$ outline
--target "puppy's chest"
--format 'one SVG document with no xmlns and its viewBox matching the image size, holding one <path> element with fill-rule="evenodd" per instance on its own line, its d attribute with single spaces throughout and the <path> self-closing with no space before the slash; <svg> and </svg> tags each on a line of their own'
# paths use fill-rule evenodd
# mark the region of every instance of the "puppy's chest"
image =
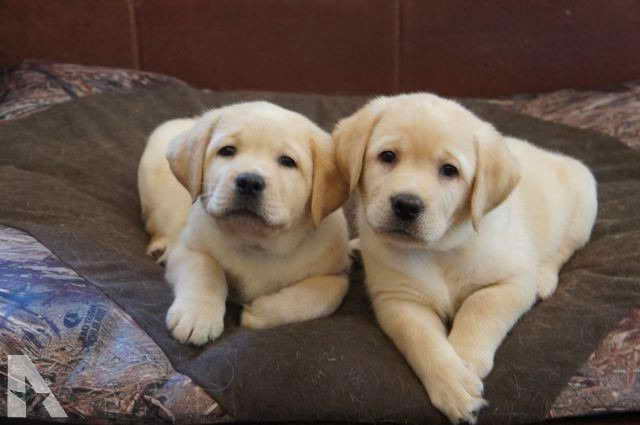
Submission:
<svg viewBox="0 0 640 425">
<path fill-rule="evenodd" d="M 439 259 L 438 266 L 443 283 L 447 289 L 451 303 L 450 308 L 455 312 L 464 300 L 474 292 L 482 288 L 495 283 L 500 280 L 503 274 L 502 265 L 498 259 L 493 258 L 489 255 L 478 255 L 474 254 L 475 255 L 459 256 L 454 255 L 449 258 L 445 257 Z"/>
<path fill-rule="evenodd" d="M 274 280 L 253 279 L 247 276 L 239 276 L 227 270 L 225 271 L 228 287 L 228 298 L 233 301 L 239 304 L 246 304 L 261 296 L 278 291 L 287 285 L 285 282 Z"/>
<path fill-rule="evenodd" d="M 419 267 L 414 267 L 418 264 L 413 264 L 413 277 L 418 290 L 425 296 L 428 301 L 439 313 L 443 317 L 452 318 L 464 300 L 474 292 L 491 283 L 494 277 L 492 273 L 488 273 L 474 261 L 463 261 L 458 257 L 447 258 L 442 256 L 438 258 L 431 257 L 422 259 Z"/>
<path fill-rule="evenodd" d="M 284 261 L 265 252 L 241 253 L 236 253 L 228 255 L 221 261 L 227 280 L 229 291 L 229 298 L 238 303 L 248 303 L 258 297 L 272 293 L 299 281 L 305 278 L 306 270 L 296 267 L 295 260 L 293 263 Z"/>
</svg>

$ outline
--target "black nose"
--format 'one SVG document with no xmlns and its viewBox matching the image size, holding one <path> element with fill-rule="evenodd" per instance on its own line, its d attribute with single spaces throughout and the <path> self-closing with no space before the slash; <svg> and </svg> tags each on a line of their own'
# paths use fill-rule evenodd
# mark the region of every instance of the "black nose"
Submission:
<svg viewBox="0 0 640 425">
<path fill-rule="evenodd" d="M 390 200 L 394 214 L 401 220 L 406 221 L 411 221 L 417 218 L 424 209 L 424 202 L 418 197 L 411 194 L 399 194 L 391 197 Z"/>
<path fill-rule="evenodd" d="M 263 177 L 257 174 L 253 173 L 240 173 L 236 178 L 236 185 L 237 191 L 241 194 L 254 196 L 260 194 L 264 189 L 266 185 L 265 181 Z"/>
</svg>

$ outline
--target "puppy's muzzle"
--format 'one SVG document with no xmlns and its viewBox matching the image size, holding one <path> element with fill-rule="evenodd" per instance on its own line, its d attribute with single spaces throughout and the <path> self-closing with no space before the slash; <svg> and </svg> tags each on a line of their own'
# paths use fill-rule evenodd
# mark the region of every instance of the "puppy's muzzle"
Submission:
<svg viewBox="0 0 640 425">
<path fill-rule="evenodd" d="M 391 208 L 396 218 L 404 222 L 411 222 L 418 218 L 425 208 L 423 201 L 418 196 L 407 193 L 402 193 L 390 197 Z"/>
<path fill-rule="evenodd" d="M 255 198 L 261 195 L 267 185 L 263 177 L 257 174 L 253 173 L 242 173 L 237 176 L 235 181 L 236 187 L 236 192 L 241 195 Z"/>
</svg>

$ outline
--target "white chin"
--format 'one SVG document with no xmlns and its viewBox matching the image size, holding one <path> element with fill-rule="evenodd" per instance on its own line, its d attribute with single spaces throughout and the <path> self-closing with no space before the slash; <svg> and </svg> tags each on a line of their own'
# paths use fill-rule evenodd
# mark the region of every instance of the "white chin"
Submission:
<svg viewBox="0 0 640 425">
<path fill-rule="evenodd" d="M 261 217 L 247 214 L 232 214 L 219 217 L 214 217 L 219 228 L 225 232 L 239 236 L 251 238 L 255 237 L 260 238 L 270 236 L 279 231 L 283 227 L 273 225 L 269 223 Z"/>
<path fill-rule="evenodd" d="M 400 233 L 383 230 L 379 230 L 375 233 L 387 243 L 397 246 L 408 248 L 422 248 L 429 243 L 421 238 L 410 234 Z"/>
</svg>

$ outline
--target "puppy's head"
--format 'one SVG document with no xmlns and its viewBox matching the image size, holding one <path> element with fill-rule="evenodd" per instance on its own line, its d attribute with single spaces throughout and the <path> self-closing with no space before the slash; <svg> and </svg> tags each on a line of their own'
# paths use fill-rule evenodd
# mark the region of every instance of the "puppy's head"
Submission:
<svg viewBox="0 0 640 425">
<path fill-rule="evenodd" d="M 339 207 L 349 194 L 346 185 L 342 180 L 333 160 L 334 152 L 330 137 L 313 123 L 301 115 L 266 102 L 251 102 L 238 104 L 210 111 L 199 118 L 192 129 L 174 139 L 169 146 L 167 158 L 174 174 L 195 200 L 200 196 L 207 212 L 222 226 L 237 233 L 245 233 L 257 236 L 267 236 L 307 221 L 318 225 L 322 219 Z"/>
<path fill-rule="evenodd" d="M 482 218 L 507 198 L 519 180 L 519 167 L 500 134 L 491 126 L 477 117 L 457 103 L 429 94 L 416 94 L 376 99 L 351 116 L 339 122 L 333 134 L 338 167 L 350 183 L 350 189 L 359 191 L 365 219 L 374 232 L 391 243 L 412 247 L 446 247 L 445 239 L 465 223 L 471 222 L 476 231 Z"/>
</svg>

